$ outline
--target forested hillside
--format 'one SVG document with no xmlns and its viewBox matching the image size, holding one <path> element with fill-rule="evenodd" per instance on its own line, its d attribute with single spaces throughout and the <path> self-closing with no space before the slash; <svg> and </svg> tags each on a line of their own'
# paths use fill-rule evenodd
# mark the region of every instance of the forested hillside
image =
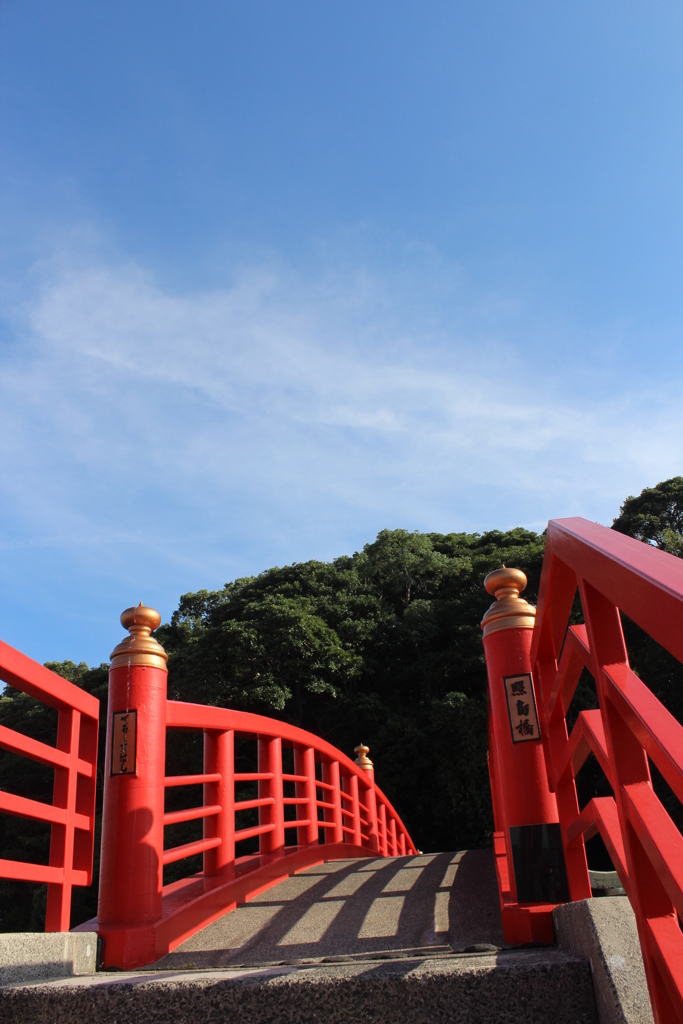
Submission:
<svg viewBox="0 0 683 1024">
<path fill-rule="evenodd" d="M 530 580 L 526 596 L 535 603 L 543 555 L 544 537 L 520 529 L 482 534 L 426 534 L 384 530 L 361 552 L 326 563 L 312 561 L 268 570 L 257 577 L 235 580 L 219 591 L 183 595 L 170 623 L 160 627 L 156 635 L 169 654 L 169 697 L 248 710 L 279 717 L 325 737 L 349 755 L 361 740 L 370 746 L 377 780 L 399 811 L 419 848 L 430 850 L 484 846 L 490 842 L 492 820 L 486 763 L 486 675 L 479 623 L 491 600 L 482 587 L 485 574 L 503 563 L 523 569 Z M 678 554 L 682 553 L 683 478 L 675 478 L 626 501 L 613 527 Z M 625 623 L 633 665 L 679 718 L 683 710 L 681 667 L 630 624 Z M 0 882 L 0 931 L 43 928 L 45 887 Z M 0 699 L 0 723 L 54 743 L 55 713 L 8 688 Z M 0 816 L 0 857 L 47 859 L 48 831 L 16 818 Z M 51 772 L 0 751 L 1 787 L 50 801 Z M 48 666 L 96 695 L 102 703 L 100 752 L 103 756 L 106 717 L 107 664 L 94 669 L 66 662 Z M 187 769 L 200 754 L 198 744 L 170 744 L 168 774 Z M 73 925 L 96 914 L 96 886 L 74 892 Z M 577 695 L 577 708 L 595 703 L 590 681 L 585 679 Z M 603 780 L 587 772 L 584 797 L 599 791 Z"/>
</svg>

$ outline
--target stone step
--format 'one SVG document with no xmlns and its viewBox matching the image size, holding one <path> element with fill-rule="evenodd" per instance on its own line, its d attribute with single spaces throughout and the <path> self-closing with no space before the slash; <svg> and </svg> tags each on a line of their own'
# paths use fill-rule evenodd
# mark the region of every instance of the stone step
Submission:
<svg viewBox="0 0 683 1024">
<path fill-rule="evenodd" d="M 530 949 L 405 956 L 380 959 L 366 958 L 340 964 L 288 965 L 188 971 L 144 971 L 98 974 L 94 976 L 10 985 L 0 989 L 0 1019 L 20 1024 L 74 1024 L 91 1020 L 103 1024 L 143 1021 L 147 1024 L 206 1024 L 219 1021 L 255 1024 L 347 1024 L 351 1021 L 373 1024 L 598 1024 L 589 962 L 556 947 Z"/>
<path fill-rule="evenodd" d="M 556 908 L 554 915 L 558 948 L 513 948 L 504 943 L 492 851 L 472 851 L 401 858 L 339 861 L 308 868 L 219 918 L 142 972 L 104 972 L 88 977 L 62 977 L 94 970 L 96 936 L 79 933 L 0 937 L 0 1019 L 34 1024 L 91 1021 L 212 1021 L 237 1019 L 237 1024 L 326 1024 L 341 1021 L 448 1024 L 521 1022 L 639 1024 L 652 1019 L 635 921 L 626 897 L 602 898 Z M 90 943 L 89 958 L 74 955 L 76 941 Z"/>
</svg>

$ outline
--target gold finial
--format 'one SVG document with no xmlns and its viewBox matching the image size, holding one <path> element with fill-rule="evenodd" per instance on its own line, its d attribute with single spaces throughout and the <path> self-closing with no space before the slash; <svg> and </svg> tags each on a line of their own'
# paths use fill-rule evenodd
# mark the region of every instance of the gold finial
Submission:
<svg viewBox="0 0 683 1024">
<path fill-rule="evenodd" d="M 497 598 L 484 615 L 481 625 L 485 637 L 490 634 L 499 630 L 514 628 L 534 628 L 536 609 L 518 595 L 526 588 L 527 578 L 522 570 L 503 567 L 488 574 L 483 582 L 488 593 Z"/>
<path fill-rule="evenodd" d="M 354 748 L 354 752 L 357 756 L 354 763 L 364 770 L 373 770 L 374 768 L 373 762 L 368 758 L 369 748 L 362 743 Z"/>
<path fill-rule="evenodd" d="M 111 668 L 139 665 L 147 667 L 166 669 L 167 655 L 162 646 L 150 633 L 160 625 L 161 617 L 155 609 L 144 606 L 141 601 L 138 606 L 126 609 L 121 615 L 120 620 L 124 628 L 128 629 L 130 634 L 116 646 L 111 656 Z"/>
</svg>

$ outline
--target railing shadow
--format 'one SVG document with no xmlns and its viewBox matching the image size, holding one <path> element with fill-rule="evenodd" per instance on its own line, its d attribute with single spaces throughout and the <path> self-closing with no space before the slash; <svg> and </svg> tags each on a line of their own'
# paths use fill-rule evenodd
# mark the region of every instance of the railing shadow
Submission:
<svg viewBox="0 0 683 1024">
<path fill-rule="evenodd" d="M 173 970 L 323 962 L 337 962 L 419 951 L 423 955 L 461 948 L 477 943 L 503 945 L 501 920 L 491 851 L 471 851 L 467 853 L 335 862 L 316 866 L 291 877 L 207 926 L 152 966 L 158 969 Z"/>
</svg>

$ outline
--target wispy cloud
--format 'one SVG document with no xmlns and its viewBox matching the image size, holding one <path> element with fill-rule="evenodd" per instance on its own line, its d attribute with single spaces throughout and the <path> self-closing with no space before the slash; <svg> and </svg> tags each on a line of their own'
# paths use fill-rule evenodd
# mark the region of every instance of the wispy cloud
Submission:
<svg viewBox="0 0 683 1024">
<path fill-rule="evenodd" d="M 461 271 L 416 248 L 398 269 L 375 271 L 364 261 L 330 255 L 301 270 L 270 256 L 234 266 L 211 288 L 180 289 L 139 264 L 105 254 L 89 245 L 61 249 L 4 292 L 6 330 L 0 351 L 0 510 L 5 638 L 39 657 L 106 658 L 120 608 L 143 597 L 169 616 L 180 593 L 286 562 L 353 551 L 384 526 L 442 530 L 478 530 L 524 525 L 541 529 L 551 516 L 577 514 L 608 523 L 626 494 L 681 470 L 680 381 L 672 379 L 653 387 L 614 360 L 612 339 L 577 339 L 583 358 L 568 360 L 573 340 L 550 323 L 518 341 L 527 316 L 522 302 L 472 289 Z"/>
<path fill-rule="evenodd" d="M 269 258 L 246 265 L 209 290 L 180 291 L 129 260 L 56 257 L 36 270 L 7 312 L 14 339 L 4 346 L 0 414 L 5 549 L 69 550 L 73 561 L 107 563 L 107 571 L 126 575 L 138 559 L 162 563 L 177 595 L 188 577 L 235 571 L 308 556 L 331 556 L 367 539 L 382 525 L 441 530 L 543 525 L 553 515 L 578 514 L 608 522 L 628 492 L 680 469 L 682 419 L 675 382 L 649 390 L 637 379 L 616 394 L 577 370 L 551 343 L 542 363 L 506 339 L 505 302 L 499 299 L 495 325 L 486 333 L 478 319 L 485 297 L 468 295 L 459 268 L 440 267 L 440 285 L 418 251 L 407 271 L 380 274 L 331 262 L 303 273 Z M 417 314 L 415 298 L 422 285 L 431 290 L 432 309 Z"/>
</svg>

